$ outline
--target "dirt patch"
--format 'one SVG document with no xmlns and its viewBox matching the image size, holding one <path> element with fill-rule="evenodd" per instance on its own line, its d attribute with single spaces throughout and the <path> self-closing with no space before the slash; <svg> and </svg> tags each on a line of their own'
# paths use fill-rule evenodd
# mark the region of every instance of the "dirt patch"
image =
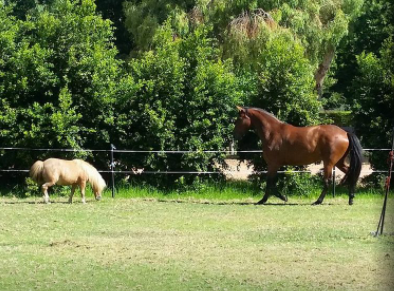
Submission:
<svg viewBox="0 0 394 291">
<path fill-rule="evenodd" d="M 246 162 L 239 163 L 239 160 L 235 159 L 226 159 L 226 163 L 228 164 L 229 168 L 226 170 L 224 172 L 227 178 L 227 179 L 242 180 L 247 180 L 249 175 L 253 174 L 253 170 L 252 167 L 249 168 Z M 318 164 L 312 164 L 307 167 L 307 170 L 311 172 L 312 175 L 315 175 L 319 173 L 323 170 L 323 162 Z M 370 175 L 373 171 L 371 168 L 369 163 L 365 163 L 362 167 L 360 178 Z M 337 169 L 335 171 L 335 177 L 338 181 L 344 176 L 344 173 Z"/>
</svg>

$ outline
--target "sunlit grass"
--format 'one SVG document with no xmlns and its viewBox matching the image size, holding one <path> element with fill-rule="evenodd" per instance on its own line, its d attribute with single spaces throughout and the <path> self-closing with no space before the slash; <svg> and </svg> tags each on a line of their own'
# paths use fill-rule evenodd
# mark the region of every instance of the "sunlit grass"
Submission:
<svg viewBox="0 0 394 291">
<path fill-rule="evenodd" d="M 323 206 L 309 206 L 316 199 L 313 195 L 304 197 L 292 196 L 286 204 L 273 197 L 267 206 L 253 205 L 260 197 L 248 188 L 244 189 L 239 185 L 220 193 L 211 188 L 182 192 L 166 192 L 144 188 L 117 189 L 116 198 L 112 198 L 109 189 L 101 202 L 94 201 L 93 195 L 89 192 L 86 206 L 81 204 L 77 193 L 74 205 L 67 204 L 67 197 L 60 195 L 51 195 L 52 205 L 43 204 L 40 195 L 21 199 L 11 195 L 0 197 L 0 290 L 204 290 L 393 290 L 394 251 L 392 247 L 394 240 L 392 236 L 374 238 L 369 232 L 376 230 L 382 204 L 382 195 L 358 194 L 353 206 L 347 205 L 347 196 L 343 194 L 333 197 L 328 195 Z M 390 198 L 386 221 L 385 233 L 394 233 L 393 202 Z"/>
</svg>

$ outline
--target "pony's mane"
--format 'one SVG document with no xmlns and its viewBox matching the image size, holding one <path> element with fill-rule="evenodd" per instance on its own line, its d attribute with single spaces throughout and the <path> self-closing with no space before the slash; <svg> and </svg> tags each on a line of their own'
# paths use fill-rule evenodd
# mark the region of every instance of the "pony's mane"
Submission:
<svg viewBox="0 0 394 291">
<path fill-rule="evenodd" d="M 75 162 L 83 168 L 88 177 L 88 181 L 90 182 L 92 187 L 94 191 L 101 193 L 101 192 L 106 186 L 106 184 L 104 180 L 100 174 L 97 170 L 97 169 L 87 162 L 83 160 L 79 159 L 74 159 L 73 161 Z"/>
<path fill-rule="evenodd" d="M 255 110 L 259 112 L 270 116 L 271 117 L 272 117 L 279 122 L 283 123 L 282 122 L 282 121 L 278 119 L 275 115 L 263 109 L 254 107 L 244 107 L 244 109 L 248 110 L 250 109 Z"/>
</svg>

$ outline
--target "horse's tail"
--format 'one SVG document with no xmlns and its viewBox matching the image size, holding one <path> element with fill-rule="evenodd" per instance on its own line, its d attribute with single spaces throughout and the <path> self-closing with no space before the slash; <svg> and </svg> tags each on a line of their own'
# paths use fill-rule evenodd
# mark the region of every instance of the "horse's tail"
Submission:
<svg viewBox="0 0 394 291">
<path fill-rule="evenodd" d="M 41 184 L 42 180 L 43 182 L 42 171 L 44 167 L 44 162 L 40 160 L 37 160 L 32 166 L 29 172 L 29 175 L 36 183 Z"/>
<path fill-rule="evenodd" d="M 106 186 L 106 184 L 100 173 L 97 170 L 97 169 L 87 162 L 77 159 L 73 161 L 75 161 L 82 167 L 86 174 L 88 178 L 88 180 L 91 184 L 93 189 L 99 193 L 103 192 L 102 191 Z"/>
<path fill-rule="evenodd" d="M 346 183 L 353 189 L 354 189 L 356 185 L 361 172 L 362 164 L 362 147 L 359 140 L 355 134 L 351 133 L 348 132 L 349 143 L 349 147 L 350 165 L 348 171 L 345 175 L 341 182 L 341 184 L 345 184 Z"/>
</svg>

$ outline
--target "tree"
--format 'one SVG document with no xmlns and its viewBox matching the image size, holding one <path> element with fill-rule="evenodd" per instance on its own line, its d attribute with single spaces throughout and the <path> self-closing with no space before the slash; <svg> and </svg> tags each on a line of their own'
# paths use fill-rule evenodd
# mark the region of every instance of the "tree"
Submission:
<svg viewBox="0 0 394 291">
<path fill-rule="evenodd" d="M 143 167 L 147 170 L 162 171 L 194 171 L 217 170 L 217 162 L 223 162 L 224 155 L 216 153 L 204 153 L 205 150 L 221 150 L 230 144 L 232 123 L 230 118 L 235 112 L 235 106 L 239 100 L 239 94 L 237 90 L 237 79 L 231 71 L 231 66 L 229 62 L 223 63 L 219 57 L 219 51 L 214 41 L 207 36 L 207 27 L 201 26 L 184 38 L 174 39 L 170 19 L 157 31 L 153 40 L 154 50 L 146 52 L 138 59 L 130 60 L 130 72 L 138 84 L 139 88 L 134 98 L 121 101 L 117 126 L 123 129 L 124 135 L 120 139 L 125 147 L 138 150 L 183 150 L 198 151 L 193 153 L 177 154 L 154 153 L 143 155 L 136 155 L 124 159 L 129 166 Z M 180 177 L 176 175 L 164 177 L 157 175 L 155 177 L 161 186 L 170 185 L 177 179 L 179 183 L 193 177 Z"/>
<path fill-rule="evenodd" d="M 394 122 L 393 114 L 394 110 L 394 43 L 392 38 L 388 38 L 384 42 L 380 51 L 380 58 L 372 53 L 362 53 L 357 58 L 359 77 L 354 80 L 354 88 L 355 94 L 358 98 L 354 100 L 353 108 L 354 116 L 354 123 L 358 133 L 362 138 L 362 143 L 364 147 L 371 148 L 391 148 L 391 139 Z M 370 159 L 371 164 L 374 169 L 384 170 L 387 166 L 386 162 L 387 158 L 387 153 L 383 152 L 372 152 Z"/>
<path fill-rule="evenodd" d="M 357 61 L 357 56 L 364 52 L 373 54 L 378 57 L 380 56 L 380 51 L 383 41 L 394 34 L 394 6 L 391 0 L 374 0 L 366 2 L 362 8 L 360 16 L 355 19 L 350 23 L 349 34 L 341 43 L 338 49 L 337 60 L 338 65 L 334 77 L 338 82 L 332 88 L 332 92 L 343 96 L 342 104 L 352 104 L 354 99 L 359 97 L 354 95 L 352 82 L 359 77 Z"/>
<path fill-rule="evenodd" d="M 180 2 L 175 0 L 155 1 L 144 1 L 132 0 L 125 3 L 126 26 L 135 40 L 135 50 L 143 50 L 148 48 L 155 30 L 162 23 L 171 15 L 175 35 L 182 35 L 198 22 L 213 26 L 212 35 L 223 45 L 224 56 L 234 59 L 236 65 L 243 65 L 246 58 L 250 61 L 246 64 L 254 63 L 258 57 L 258 52 L 262 50 L 262 44 L 268 36 L 266 26 L 268 25 L 274 34 L 276 30 L 286 29 L 297 39 L 304 48 L 305 55 L 313 66 L 315 82 L 315 86 L 321 97 L 323 93 L 323 84 L 335 55 L 336 48 L 341 40 L 347 35 L 349 23 L 359 15 L 363 0 L 323 0 L 282 1 L 262 0 L 246 1 L 240 0 L 228 2 L 222 1 L 192 1 Z"/>
<path fill-rule="evenodd" d="M 117 52 L 113 45 L 111 22 L 96 15 L 96 7 L 92 0 L 71 1 L 67 0 L 57 0 L 50 5 L 31 10 L 24 20 L 18 19 L 12 15 L 12 7 L 0 4 L 0 38 L 2 43 L 0 53 L 0 144 L 18 147 L 71 148 L 108 148 L 110 141 L 109 133 L 114 123 L 113 106 L 120 78 L 120 61 L 115 59 Z M 4 166 L 11 166 L 17 161 L 20 168 L 31 164 L 33 157 L 30 153 L 18 152 L 18 158 L 13 157 L 13 153 L 3 153 Z"/>
</svg>

